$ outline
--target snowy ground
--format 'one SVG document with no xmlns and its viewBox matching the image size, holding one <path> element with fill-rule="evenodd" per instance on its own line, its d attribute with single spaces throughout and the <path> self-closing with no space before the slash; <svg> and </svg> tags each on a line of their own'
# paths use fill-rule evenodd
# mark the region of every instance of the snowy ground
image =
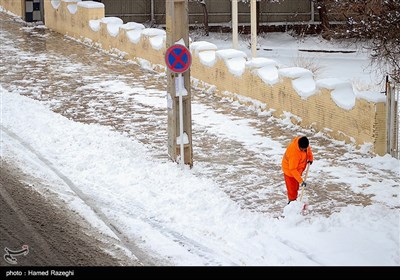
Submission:
<svg viewBox="0 0 400 280">
<path fill-rule="evenodd" d="M 338 78 L 353 83 L 353 89 L 357 92 L 384 92 L 384 87 L 385 73 L 372 64 L 369 59 L 369 51 L 365 47 L 358 45 L 358 46 L 335 40 L 327 41 L 323 39 L 318 35 L 308 36 L 301 38 L 292 37 L 289 33 L 282 33 L 276 32 L 272 33 L 261 34 L 257 39 L 257 57 L 266 57 L 277 61 L 279 67 L 303 67 L 313 71 L 315 80 L 326 78 Z M 232 48 L 232 37 L 230 33 L 213 33 L 209 36 L 203 36 L 198 32 L 194 32 L 190 37 L 195 41 L 206 41 L 211 42 L 217 45 L 219 49 L 225 49 Z M 251 59 L 251 52 L 250 35 L 246 34 L 242 34 L 239 38 L 239 49 L 245 52 Z"/>
<path fill-rule="evenodd" d="M 165 77 L 109 56 L 48 31 L 26 28 L 0 13 L 2 28 L 0 32 L 1 49 L 0 56 L 4 64 L 0 65 L 1 119 L 1 157 L 22 167 L 28 172 L 48 182 L 48 190 L 38 189 L 43 194 L 50 191 L 87 219 L 101 232 L 121 241 L 131 254 L 129 243 L 133 243 L 154 255 L 162 264 L 183 265 L 327 265 L 399 266 L 400 262 L 400 242 L 399 161 L 389 156 L 380 157 L 368 153 L 368 143 L 360 149 L 295 126 L 288 121 L 272 118 L 269 111 L 246 107 L 226 98 L 215 97 L 209 91 L 193 90 L 194 168 L 182 170 L 166 156 L 166 106 Z M 286 197 L 280 166 L 280 159 L 288 142 L 297 134 L 305 134 L 310 137 L 315 157 L 310 173 L 309 186 L 305 195 L 312 211 L 306 217 L 299 214 L 300 203 L 293 203 L 286 207 Z"/>
</svg>

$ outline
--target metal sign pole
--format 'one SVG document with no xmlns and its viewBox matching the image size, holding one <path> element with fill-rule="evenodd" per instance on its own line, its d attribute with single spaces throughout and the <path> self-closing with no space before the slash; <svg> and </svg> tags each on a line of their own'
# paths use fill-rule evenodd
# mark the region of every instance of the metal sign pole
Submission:
<svg viewBox="0 0 400 280">
<path fill-rule="evenodd" d="M 180 161 L 183 170 L 185 161 L 184 143 L 185 137 L 184 131 L 185 129 L 185 125 L 183 117 L 184 111 L 183 100 L 183 96 L 187 96 L 187 90 L 185 87 L 185 83 L 184 76 L 181 74 L 188 70 L 191 64 L 191 55 L 189 50 L 184 46 L 179 44 L 175 44 L 168 48 L 166 52 L 165 58 L 166 66 L 173 72 L 177 74 L 173 79 L 175 83 L 175 96 L 178 97 L 178 102 L 177 107 L 179 107 L 179 135 L 174 139 L 174 145 L 180 145 Z M 186 134 L 188 147 L 190 148 L 189 134 Z M 178 156 L 176 156 L 176 160 L 178 161 Z"/>
<path fill-rule="evenodd" d="M 391 108 L 391 101 L 392 103 L 391 94 L 391 88 L 389 79 L 389 75 L 386 75 L 386 90 L 385 88 L 386 94 L 386 127 L 387 153 L 390 154 L 391 154 Z"/>
<path fill-rule="evenodd" d="M 396 83 L 395 82 L 393 90 L 396 94 L 397 92 L 397 96 L 395 99 L 395 105 L 396 103 L 395 110 L 396 117 L 395 122 L 396 126 L 395 127 L 396 136 L 397 136 L 395 139 L 395 147 L 396 151 L 395 156 L 397 159 L 400 159 L 400 150 L 399 145 L 400 147 L 399 138 L 400 140 L 399 132 L 400 134 L 399 128 L 400 124 L 400 117 L 399 113 L 400 111 L 399 107 L 400 101 L 400 89 L 396 87 L 400 84 Z"/>
<path fill-rule="evenodd" d="M 178 90 L 179 100 L 179 113 L 180 133 L 180 164 L 182 168 L 183 170 L 184 168 L 184 144 L 183 125 L 184 127 L 183 118 L 183 94 L 184 92 L 182 88 L 183 77 L 181 73 L 179 73 L 176 79 L 177 86 Z"/>
</svg>

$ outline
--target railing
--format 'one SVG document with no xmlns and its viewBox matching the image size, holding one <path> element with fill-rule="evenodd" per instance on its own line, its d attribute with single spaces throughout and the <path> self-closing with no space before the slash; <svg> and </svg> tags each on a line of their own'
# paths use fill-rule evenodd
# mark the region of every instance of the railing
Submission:
<svg viewBox="0 0 400 280">
<path fill-rule="evenodd" d="M 259 19 L 261 25 L 314 24 L 319 23 L 319 16 L 318 11 L 314 8 L 314 3 L 309 0 L 286 0 L 280 3 L 264 1 L 260 2 Z M 131 21 L 144 23 L 150 21 L 158 25 L 165 25 L 165 0 L 98 0 L 106 5 L 105 12 L 106 16 L 113 16 L 120 17 L 125 22 Z M 219 25 L 224 26 L 230 24 L 232 12 L 231 0 L 207 0 L 208 18 L 210 25 Z M 204 18 L 202 6 L 198 2 L 189 0 L 189 24 L 194 24 L 203 22 Z M 250 23 L 250 9 L 249 2 L 238 1 L 238 6 L 239 24 L 246 25 Z"/>
</svg>

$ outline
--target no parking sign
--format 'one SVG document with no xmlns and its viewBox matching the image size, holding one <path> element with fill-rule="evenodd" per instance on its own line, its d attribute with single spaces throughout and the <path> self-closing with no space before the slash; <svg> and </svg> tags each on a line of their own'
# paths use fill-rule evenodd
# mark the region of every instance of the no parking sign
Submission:
<svg viewBox="0 0 400 280">
<path fill-rule="evenodd" d="M 184 128 L 183 119 L 183 100 L 182 98 L 186 91 L 183 78 L 182 73 L 188 70 L 191 64 L 191 55 L 189 50 L 183 45 L 175 44 L 168 48 L 166 52 L 165 58 L 166 66 L 173 72 L 178 74 L 175 80 L 176 96 L 180 97 L 179 98 L 179 135 L 177 138 L 177 143 L 179 138 L 180 150 L 180 163 L 183 170 L 184 166 L 184 133 L 183 126 Z"/>
<path fill-rule="evenodd" d="M 166 52 L 165 58 L 166 66 L 173 72 L 178 73 L 182 73 L 188 70 L 191 65 L 191 55 L 189 50 L 184 46 L 179 44 L 175 44 L 168 48 Z"/>
</svg>

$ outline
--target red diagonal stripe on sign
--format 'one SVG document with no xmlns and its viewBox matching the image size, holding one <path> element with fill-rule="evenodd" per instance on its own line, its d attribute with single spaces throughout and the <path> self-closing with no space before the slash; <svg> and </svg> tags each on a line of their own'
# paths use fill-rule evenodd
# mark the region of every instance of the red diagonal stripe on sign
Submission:
<svg viewBox="0 0 400 280">
<path fill-rule="evenodd" d="M 177 55 L 173 50 L 171 53 L 175 58 L 176 59 L 172 66 L 170 67 L 175 68 L 175 66 L 179 63 L 181 63 L 183 67 L 185 65 L 184 61 L 181 59 L 185 53 L 182 49 L 182 51 L 180 55 Z"/>
</svg>

